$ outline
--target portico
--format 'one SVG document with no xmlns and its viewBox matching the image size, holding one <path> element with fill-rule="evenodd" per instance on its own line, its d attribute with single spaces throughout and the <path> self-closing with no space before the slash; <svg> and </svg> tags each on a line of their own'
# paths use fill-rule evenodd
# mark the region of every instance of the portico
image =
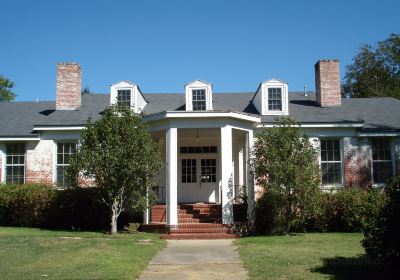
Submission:
<svg viewBox="0 0 400 280">
<path fill-rule="evenodd" d="M 159 142 L 162 159 L 165 164 L 159 175 L 159 185 L 156 190 L 160 202 L 166 202 L 166 226 L 175 227 L 179 224 L 178 212 L 178 204 L 185 203 L 198 203 L 217 204 L 221 206 L 222 224 L 232 224 L 234 220 L 233 204 L 241 202 L 240 196 L 242 187 L 246 188 L 248 198 L 248 218 L 252 219 L 251 215 L 253 206 L 252 199 L 254 195 L 254 186 L 248 164 L 251 148 L 253 144 L 253 125 L 259 118 L 248 115 L 229 112 L 224 113 L 220 112 L 182 112 L 178 113 L 174 112 L 172 116 L 168 112 L 158 118 L 153 117 L 151 128 L 152 134 Z M 151 222 L 147 210 L 145 222 Z"/>
</svg>

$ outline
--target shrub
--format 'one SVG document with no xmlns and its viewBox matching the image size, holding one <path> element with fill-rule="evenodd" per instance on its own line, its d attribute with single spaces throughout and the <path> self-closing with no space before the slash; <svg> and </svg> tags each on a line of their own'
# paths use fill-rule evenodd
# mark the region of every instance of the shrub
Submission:
<svg viewBox="0 0 400 280">
<path fill-rule="evenodd" d="M 5 226 L 15 226 L 40 227 L 66 229 L 99 230 L 104 230 L 109 228 L 109 210 L 105 205 L 101 203 L 97 196 L 97 192 L 90 188 L 80 188 L 68 190 L 57 190 L 51 186 L 39 184 L 27 184 L 23 185 L 0 185 L 0 225 Z M 136 222 L 141 220 L 141 213 L 137 213 L 133 211 L 126 211 L 121 214 L 118 226 L 120 228 L 132 221 Z"/>
<path fill-rule="evenodd" d="M 375 217 L 379 214 L 380 210 L 386 202 L 386 194 L 377 189 L 372 189 L 366 190 L 355 187 L 334 193 L 323 193 L 321 197 L 320 209 L 312 213 L 297 211 L 293 226 L 293 231 L 298 232 L 361 232 L 370 222 Z M 281 233 L 283 228 L 283 208 L 284 198 L 275 193 L 266 193 L 256 202 L 255 213 L 255 226 L 258 233 L 263 234 L 274 234 Z"/>
<path fill-rule="evenodd" d="M 106 206 L 100 202 L 95 191 L 91 188 L 78 188 L 72 189 L 58 191 L 56 196 L 52 203 L 47 216 L 47 222 L 46 226 L 52 228 L 84 229 L 91 230 L 103 230 L 108 228 L 109 224 L 108 220 L 109 212 Z"/>
<path fill-rule="evenodd" d="M 386 192 L 388 196 L 388 201 L 377 216 L 369 222 L 364 231 L 364 239 L 362 242 L 368 256 L 383 265 L 387 266 L 396 267 L 398 268 L 400 264 L 400 225 L 399 221 L 400 213 L 400 175 L 395 177 L 394 177 L 387 182 Z"/>
<path fill-rule="evenodd" d="M 50 186 L 41 184 L 29 184 L 25 185 L 0 185 L 0 224 L 4 226 L 24 226 L 33 227 L 44 226 L 46 223 L 46 214 L 56 195 L 56 190 Z"/>
<path fill-rule="evenodd" d="M 265 193 L 256 201 L 254 210 L 255 212 L 255 230 L 260 234 L 279 234 L 283 232 L 284 226 L 284 222 L 283 215 L 284 211 L 282 207 L 285 198 L 278 193 L 271 191 Z"/>
<path fill-rule="evenodd" d="M 385 195 L 380 190 L 374 189 L 370 189 L 366 191 L 356 187 L 355 187 L 334 193 L 323 195 L 323 207 L 322 216 L 317 223 L 317 228 L 324 231 L 345 232 L 361 232 L 368 223 L 371 218 L 377 216 L 385 201 Z"/>
</svg>

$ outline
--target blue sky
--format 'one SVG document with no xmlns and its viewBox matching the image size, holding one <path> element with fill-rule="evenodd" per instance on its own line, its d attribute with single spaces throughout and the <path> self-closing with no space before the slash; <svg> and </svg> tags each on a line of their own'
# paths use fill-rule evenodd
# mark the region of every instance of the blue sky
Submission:
<svg viewBox="0 0 400 280">
<path fill-rule="evenodd" d="M 116 0 L 100 1 L 40 1 L 0 0 L 1 8 L 0 24 L 2 31 L 0 43 L 0 73 L 14 81 L 16 85 L 14 91 L 18 94 L 17 101 L 30 100 L 55 100 L 56 62 L 72 61 L 81 63 L 83 70 L 83 85 L 88 85 L 94 93 L 108 93 L 110 84 L 122 80 L 129 80 L 139 84 L 143 92 L 183 92 L 184 84 L 195 79 L 207 80 L 213 84 L 215 92 L 240 92 L 255 91 L 259 83 L 272 77 L 287 81 L 290 91 L 302 90 L 305 83 L 310 90 L 314 90 L 314 78 L 313 65 L 319 58 L 339 58 L 343 77 L 346 66 L 364 43 L 373 44 L 377 41 L 387 38 L 389 34 L 400 31 L 400 1 L 395 0 L 365 1 L 320 0 L 298 1 L 228 1 L 218 0 L 196 1 L 192 0 L 124 1 Z"/>
</svg>

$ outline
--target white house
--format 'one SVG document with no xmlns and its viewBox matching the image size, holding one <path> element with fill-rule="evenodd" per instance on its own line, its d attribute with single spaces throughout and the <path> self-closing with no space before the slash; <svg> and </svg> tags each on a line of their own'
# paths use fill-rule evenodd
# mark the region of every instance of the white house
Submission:
<svg viewBox="0 0 400 280">
<path fill-rule="evenodd" d="M 138 85 L 129 81 L 121 81 L 112 85 L 108 94 L 81 94 L 81 66 L 76 63 L 58 63 L 56 102 L 16 102 L 0 104 L 0 183 L 44 182 L 62 187 L 66 185 L 64 171 L 88 118 L 97 119 L 106 107 L 115 103 L 127 103 L 135 113 L 144 113 L 144 120 L 149 123 L 150 131 L 159 144 L 165 166 L 159 173 L 159 184 L 155 188 L 159 198 L 160 205 L 145 213 L 144 223 L 166 225 L 171 228 L 189 228 L 183 225 L 202 222 L 218 224 L 233 224 L 241 202 L 239 196 L 242 186 L 246 186 L 248 198 L 247 216 L 251 220 L 253 206 L 258 190 L 250 173 L 248 165 L 254 140 L 259 132 L 274 125 L 274 117 L 278 115 L 290 115 L 300 122 L 304 132 L 311 136 L 320 154 L 323 188 L 340 188 L 354 186 L 381 185 L 386 178 L 400 171 L 400 101 L 392 98 L 368 98 L 363 99 L 341 98 L 340 87 L 339 62 L 335 60 L 320 60 L 315 64 L 316 93 L 289 92 L 287 83 L 276 79 L 262 81 L 255 92 L 241 93 L 214 93 L 211 83 L 200 80 L 195 80 L 185 85 L 183 94 L 144 94 Z M 192 229 L 180 233 L 199 233 Z"/>
</svg>

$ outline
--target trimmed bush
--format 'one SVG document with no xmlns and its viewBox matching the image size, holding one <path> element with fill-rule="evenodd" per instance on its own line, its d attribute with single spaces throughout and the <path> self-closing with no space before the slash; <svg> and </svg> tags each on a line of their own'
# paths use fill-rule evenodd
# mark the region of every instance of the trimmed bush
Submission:
<svg viewBox="0 0 400 280">
<path fill-rule="evenodd" d="M 47 212 L 57 195 L 57 191 L 53 188 L 51 186 L 39 184 L 29 184 L 25 185 L 0 185 L 0 225 L 7 226 L 18 226 L 37 227 L 44 226 L 47 221 Z"/>
<path fill-rule="evenodd" d="M 105 204 L 100 203 L 96 191 L 92 188 L 77 188 L 75 189 L 61 190 L 57 192 L 57 195 L 48 210 L 46 227 L 54 228 L 96 230 L 103 230 L 109 228 L 109 218 L 110 214 L 108 209 Z"/>
<path fill-rule="evenodd" d="M 385 204 L 387 199 L 385 194 L 379 190 L 373 189 L 366 190 L 355 187 L 334 193 L 322 193 L 321 198 L 320 209 L 311 214 L 297 212 L 293 225 L 293 232 L 362 232 L 365 227 L 369 224 L 371 220 L 379 214 L 380 210 Z M 282 232 L 283 222 L 283 210 L 282 206 L 284 202 L 283 198 L 276 194 L 272 193 L 266 193 L 256 202 L 255 213 L 255 227 L 258 233 L 263 234 L 277 234 Z"/>
<path fill-rule="evenodd" d="M 262 234 L 282 234 L 284 227 L 283 210 L 282 206 L 285 199 L 279 193 L 271 192 L 264 193 L 256 202 L 254 210 L 255 212 L 255 229 L 257 233 Z"/>
<path fill-rule="evenodd" d="M 323 207 L 322 216 L 316 224 L 316 229 L 332 232 L 361 232 L 368 224 L 371 218 L 376 217 L 385 203 L 386 197 L 380 190 L 374 189 L 370 189 L 366 191 L 356 187 L 333 193 L 334 194 L 324 194 L 322 203 Z"/>
<path fill-rule="evenodd" d="M 400 213 L 400 175 L 395 177 L 394 177 L 387 182 L 386 192 L 388 195 L 388 201 L 377 216 L 369 222 L 364 231 L 364 239 L 362 242 L 368 256 L 379 263 L 386 266 L 399 269 L 400 263 L 400 225 L 399 221 Z"/>
<path fill-rule="evenodd" d="M 0 225 L 5 226 L 14 226 L 37 227 L 65 229 L 90 230 L 105 230 L 110 227 L 109 220 L 110 215 L 109 210 L 105 204 L 101 203 L 94 188 L 81 188 L 66 190 L 58 190 L 51 186 L 39 184 L 27 184 L 23 185 L 0 185 Z M 122 212 L 118 222 L 119 229 L 131 222 L 140 222 L 142 217 L 141 213 L 129 212 Z"/>
</svg>

